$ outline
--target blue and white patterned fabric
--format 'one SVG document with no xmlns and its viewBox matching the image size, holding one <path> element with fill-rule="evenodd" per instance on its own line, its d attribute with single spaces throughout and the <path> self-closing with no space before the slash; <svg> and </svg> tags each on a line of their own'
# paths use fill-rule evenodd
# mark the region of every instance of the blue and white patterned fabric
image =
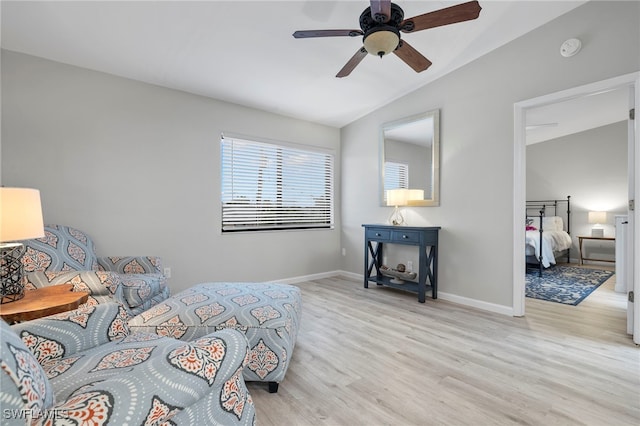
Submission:
<svg viewBox="0 0 640 426">
<path fill-rule="evenodd" d="M 162 272 L 161 258 L 152 256 L 144 257 L 120 256 L 122 257 L 100 257 L 96 255 L 94 242 L 87 234 L 75 228 L 59 225 L 46 225 L 44 238 L 25 241 L 26 251 L 22 258 L 24 270 L 27 275 L 27 288 L 36 288 L 44 285 L 63 284 L 63 277 L 76 277 L 75 275 L 53 274 L 62 272 L 92 271 L 109 272 L 113 274 L 109 279 L 112 283 L 117 280 L 117 285 L 122 289 L 116 290 L 112 289 L 110 296 L 125 305 L 132 315 L 136 315 L 168 297 L 170 292 L 166 284 L 166 278 Z M 92 292 L 97 291 L 93 302 L 103 303 L 105 294 L 99 291 L 100 282 L 105 280 L 105 276 L 96 273 L 95 278 L 85 273 L 81 278 L 86 288 L 74 285 L 74 291 L 82 290 Z M 31 277 L 30 275 L 38 272 L 42 274 Z"/>
<path fill-rule="evenodd" d="M 220 330 L 189 343 L 151 334 L 129 334 L 123 305 L 114 303 L 105 303 L 10 326 L 0 319 L 0 376 L 0 399 L 3 409 L 3 424 L 107 424 L 250 425 L 255 424 L 255 407 L 241 375 L 247 361 L 248 345 L 243 333 L 233 330 Z"/>
<path fill-rule="evenodd" d="M 27 424 L 27 416 L 38 416 L 54 404 L 54 392 L 44 370 L 20 338 L 7 324 L 4 320 L 0 320 L 0 374 L 2 378 L 0 382 L 0 403 L 3 415 L 3 424 Z M 7 417 L 15 417 L 12 423 Z"/>
<path fill-rule="evenodd" d="M 539 276 L 537 270 L 528 270 L 525 278 L 526 286 L 526 297 L 532 298 L 575 306 L 579 304 L 601 285 L 611 277 L 615 272 L 611 271 L 560 265 L 556 265 L 543 271 L 542 276 Z"/>
<path fill-rule="evenodd" d="M 244 371 L 244 378 L 248 381 L 259 381 L 277 384 L 283 380 L 290 362 L 300 324 L 301 306 L 300 288 L 291 285 L 275 283 L 202 283 L 179 293 L 135 317 L 130 319 L 129 325 L 133 331 L 145 332 L 187 340 L 195 339 L 212 332 L 229 328 L 241 331 L 245 334 L 249 342 L 250 350 L 248 364 Z"/>
</svg>

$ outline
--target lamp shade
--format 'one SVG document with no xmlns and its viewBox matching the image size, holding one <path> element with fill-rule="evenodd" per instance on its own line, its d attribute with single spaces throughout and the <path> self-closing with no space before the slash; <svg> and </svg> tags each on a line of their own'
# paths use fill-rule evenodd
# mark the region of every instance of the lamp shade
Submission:
<svg viewBox="0 0 640 426">
<path fill-rule="evenodd" d="M 44 227 L 40 196 L 39 190 L 27 188 L 16 188 L 0 187 L 0 243 L 25 240 L 44 237 Z"/>
<path fill-rule="evenodd" d="M 423 200 L 424 198 L 424 190 L 420 189 L 409 189 L 408 199 L 409 203 L 410 201 Z"/>
<path fill-rule="evenodd" d="M 387 191 L 387 206 L 406 206 L 408 202 L 409 196 L 409 189 L 400 188 Z"/>
<path fill-rule="evenodd" d="M 588 222 L 591 224 L 602 224 L 606 223 L 607 219 L 607 213 L 603 211 L 590 211 L 588 214 Z"/>
<path fill-rule="evenodd" d="M 396 29 L 392 27 L 382 27 L 381 29 L 370 33 L 366 35 L 363 42 L 365 50 L 369 53 L 381 57 L 394 51 L 398 46 L 400 39 L 399 35 Z"/>
</svg>

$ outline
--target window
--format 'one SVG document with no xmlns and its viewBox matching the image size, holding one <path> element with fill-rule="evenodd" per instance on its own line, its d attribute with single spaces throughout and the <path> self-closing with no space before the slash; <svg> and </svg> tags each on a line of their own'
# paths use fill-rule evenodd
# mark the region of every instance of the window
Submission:
<svg viewBox="0 0 640 426">
<path fill-rule="evenodd" d="M 268 143 L 232 137 L 221 138 L 222 181 L 222 232 L 288 229 L 333 228 L 333 167 L 334 159 L 332 154 L 325 151 L 299 148 L 277 143 Z"/>
<path fill-rule="evenodd" d="M 384 199 L 386 202 L 386 190 L 405 188 L 409 188 L 408 178 L 409 174 L 409 164 L 390 161 L 385 161 L 384 166 L 384 187 L 385 191 L 384 195 Z"/>
</svg>

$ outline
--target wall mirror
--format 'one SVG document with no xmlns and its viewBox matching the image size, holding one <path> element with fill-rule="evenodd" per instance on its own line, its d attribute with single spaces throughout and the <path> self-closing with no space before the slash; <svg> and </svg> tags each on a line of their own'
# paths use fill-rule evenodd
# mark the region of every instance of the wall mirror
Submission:
<svg viewBox="0 0 640 426">
<path fill-rule="evenodd" d="M 408 205 L 415 206 L 439 206 L 439 177 L 440 173 L 439 136 L 439 110 L 433 110 L 428 112 L 383 124 L 380 129 L 379 156 L 380 201 L 383 206 L 387 205 L 386 195 L 388 190 L 402 188 L 422 190 L 424 194 L 423 200 L 410 200 Z"/>
</svg>

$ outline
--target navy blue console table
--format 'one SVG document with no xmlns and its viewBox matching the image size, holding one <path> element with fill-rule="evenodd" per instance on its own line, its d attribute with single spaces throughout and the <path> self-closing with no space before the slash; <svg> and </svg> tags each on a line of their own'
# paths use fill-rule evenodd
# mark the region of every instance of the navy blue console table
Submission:
<svg viewBox="0 0 640 426">
<path fill-rule="evenodd" d="M 364 287 L 368 289 L 368 283 L 373 281 L 377 284 L 417 293 L 419 302 L 424 303 L 427 289 L 431 290 L 433 299 L 437 299 L 437 284 L 438 236 L 440 227 L 424 227 L 398 226 L 374 224 L 362 224 L 365 229 L 364 278 Z M 402 284 L 396 284 L 392 282 L 392 278 L 382 275 L 381 270 L 383 255 L 384 244 L 392 244 L 411 245 L 419 247 L 418 282 L 406 281 Z M 375 275 L 372 274 L 375 267 Z"/>
</svg>

